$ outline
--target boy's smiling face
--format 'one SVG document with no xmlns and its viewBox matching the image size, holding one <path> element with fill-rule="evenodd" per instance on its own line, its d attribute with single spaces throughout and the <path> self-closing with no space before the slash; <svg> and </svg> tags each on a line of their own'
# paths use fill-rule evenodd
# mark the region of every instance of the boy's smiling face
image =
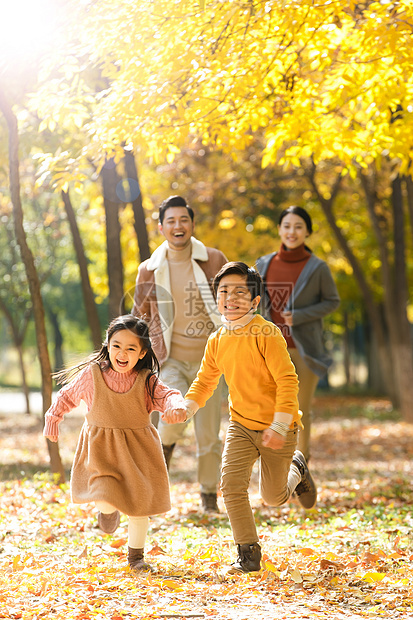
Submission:
<svg viewBox="0 0 413 620">
<path fill-rule="evenodd" d="M 229 321 L 233 321 L 239 319 L 247 314 L 252 310 L 256 310 L 261 296 L 257 296 L 253 300 L 247 284 L 246 276 L 235 274 L 228 274 L 221 279 L 218 285 L 217 292 L 217 304 L 219 312 Z"/>
</svg>

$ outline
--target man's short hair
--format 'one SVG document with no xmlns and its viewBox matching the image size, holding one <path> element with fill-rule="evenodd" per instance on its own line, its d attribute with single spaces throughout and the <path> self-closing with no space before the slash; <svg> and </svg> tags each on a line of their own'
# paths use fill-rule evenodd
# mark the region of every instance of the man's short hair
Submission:
<svg viewBox="0 0 413 620">
<path fill-rule="evenodd" d="M 161 225 L 164 219 L 166 210 L 171 207 L 185 207 L 187 210 L 190 217 L 193 222 L 194 218 L 194 213 L 193 209 L 189 206 L 184 198 L 178 195 L 174 195 L 169 197 L 162 202 L 159 209 L 159 221 Z"/>
<path fill-rule="evenodd" d="M 218 272 L 215 276 L 213 282 L 213 290 L 216 298 L 219 283 L 223 277 L 229 275 L 240 275 L 245 277 L 247 286 L 251 294 L 251 298 L 253 299 L 259 295 L 262 296 L 263 290 L 263 281 L 261 275 L 254 269 L 242 262 L 234 261 L 225 264 Z"/>
</svg>

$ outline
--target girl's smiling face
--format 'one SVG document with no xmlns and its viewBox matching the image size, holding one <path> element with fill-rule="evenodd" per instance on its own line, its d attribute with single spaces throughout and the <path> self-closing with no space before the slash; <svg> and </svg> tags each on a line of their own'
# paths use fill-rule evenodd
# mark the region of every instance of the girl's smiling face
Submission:
<svg viewBox="0 0 413 620">
<path fill-rule="evenodd" d="M 252 310 L 256 309 L 260 300 L 260 295 L 252 299 L 250 290 L 248 288 L 245 276 L 237 274 L 228 274 L 220 280 L 217 290 L 217 304 L 219 312 L 229 321 L 236 320 L 246 315 Z"/>
<path fill-rule="evenodd" d="M 115 332 L 112 336 L 108 344 L 108 350 L 110 362 L 112 367 L 116 372 L 123 373 L 129 372 L 136 366 L 137 362 L 145 356 L 146 352 L 142 347 L 139 337 L 126 328 Z"/>
</svg>

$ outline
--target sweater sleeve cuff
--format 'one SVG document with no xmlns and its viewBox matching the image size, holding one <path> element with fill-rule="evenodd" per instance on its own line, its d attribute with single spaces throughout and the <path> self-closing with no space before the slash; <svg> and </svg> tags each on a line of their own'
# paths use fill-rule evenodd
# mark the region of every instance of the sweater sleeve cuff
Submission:
<svg viewBox="0 0 413 620">
<path fill-rule="evenodd" d="M 187 411 L 187 420 L 193 417 L 198 410 L 199 406 L 197 402 L 193 400 L 189 399 L 185 399 L 185 404 Z"/>
<path fill-rule="evenodd" d="M 176 393 L 178 394 L 174 394 L 170 395 L 167 402 L 168 408 L 175 409 L 185 409 L 186 407 L 186 403 L 180 393 Z"/>
<path fill-rule="evenodd" d="M 294 417 L 292 414 L 284 412 L 275 412 L 274 416 L 273 421 L 288 425 L 289 426 L 292 424 Z"/>
<path fill-rule="evenodd" d="M 43 435 L 46 436 L 58 436 L 59 434 L 59 420 L 55 418 L 51 417 L 46 417 L 45 420 L 45 425 L 43 431 Z"/>
</svg>

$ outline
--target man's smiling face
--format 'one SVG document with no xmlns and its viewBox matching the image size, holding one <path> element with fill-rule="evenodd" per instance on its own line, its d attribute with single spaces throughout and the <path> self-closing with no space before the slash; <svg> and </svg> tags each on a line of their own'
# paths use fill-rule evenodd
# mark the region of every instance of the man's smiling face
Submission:
<svg viewBox="0 0 413 620">
<path fill-rule="evenodd" d="M 165 211 L 163 223 L 158 225 L 160 231 L 168 242 L 169 246 L 173 249 L 179 250 L 188 246 L 192 235 L 194 231 L 194 223 L 191 218 L 186 207 L 180 206 L 170 207 Z"/>
</svg>

